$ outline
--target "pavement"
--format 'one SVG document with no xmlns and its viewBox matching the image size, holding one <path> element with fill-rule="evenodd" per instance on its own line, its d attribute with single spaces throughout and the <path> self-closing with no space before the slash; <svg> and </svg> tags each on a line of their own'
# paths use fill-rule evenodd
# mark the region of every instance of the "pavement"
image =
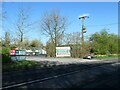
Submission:
<svg viewBox="0 0 120 90">
<path fill-rule="evenodd" d="M 93 59 L 89 59 L 75 58 L 49 58 L 37 56 L 28 56 L 27 55 L 26 60 L 40 61 L 49 61 L 60 62 L 62 64 L 70 64 L 83 63 L 83 64 L 86 63 L 95 63 L 93 62 L 97 63 L 101 63 L 101 61 L 104 62 L 115 62 L 113 61 L 118 62 L 118 59 L 112 59 L 106 60 L 108 59 L 104 60 Z"/>
</svg>

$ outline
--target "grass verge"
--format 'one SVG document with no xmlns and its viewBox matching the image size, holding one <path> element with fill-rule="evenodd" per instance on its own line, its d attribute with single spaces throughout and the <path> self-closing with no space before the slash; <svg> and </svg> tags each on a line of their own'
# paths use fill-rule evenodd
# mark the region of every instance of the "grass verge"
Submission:
<svg viewBox="0 0 120 90">
<path fill-rule="evenodd" d="M 113 58 L 117 59 L 118 57 L 118 55 L 97 55 L 96 54 L 95 59 L 100 59 L 98 60 L 105 59 L 115 59 Z"/>
<path fill-rule="evenodd" d="M 34 68 L 38 67 L 36 68 L 42 68 L 54 66 L 56 65 L 55 62 L 49 62 L 45 61 L 39 62 L 35 61 L 23 60 L 21 61 L 15 61 L 10 63 L 6 63 L 2 65 L 2 70 L 3 72 L 16 71 L 25 70 Z"/>
</svg>

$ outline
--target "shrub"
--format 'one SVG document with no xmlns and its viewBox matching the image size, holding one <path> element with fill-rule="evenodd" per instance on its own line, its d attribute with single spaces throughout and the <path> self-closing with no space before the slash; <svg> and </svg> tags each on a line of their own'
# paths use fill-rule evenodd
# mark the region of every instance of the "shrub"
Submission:
<svg viewBox="0 0 120 90">
<path fill-rule="evenodd" d="M 10 55 L 10 49 L 8 48 L 2 48 L 2 63 L 10 63 L 11 62 Z"/>
</svg>

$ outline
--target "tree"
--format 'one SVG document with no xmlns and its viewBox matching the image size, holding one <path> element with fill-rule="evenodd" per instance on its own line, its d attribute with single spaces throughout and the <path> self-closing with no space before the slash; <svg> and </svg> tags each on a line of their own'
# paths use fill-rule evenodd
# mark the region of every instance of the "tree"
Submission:
<svg viewBox="0 0 120 90">
<path fill-rule="evenodd" d="M 41 27 L 43 34 L 48 35 L 46 36 L 50 37 L 50 39 L 54 47 L 54 57 L 55 55 L 56 46 L 58 46 L 59 41 L 62 36 L 63 35 L 66 28 L 68 24 L 67 19 L 64 17 L 60 16 L 60 15 L 59 11 L 53 11 L 50 13 L 47 12 L 45 13 L 44 14 L 41 21 Z"/>
<path fill-rule="evenodd" d="M 106 54 L 110 54 L 117 53 L 118 49 L 118 36 L 113 34 L 109 34 L 106 30 L 107 29 L 103 29 L 100 33 L 96 33 L 91 35 L 90 40 L 91 42 L 92 40 L 92 45 L 91 43 L 92 48 L 91 48 L 95 54 L 101 54 L 105 55 Z"/>
<path fill-rule="evenodd" d="M 33 50 L 33 47 L 35 49 L 39 49 L 43 47 L 43 44 L 41 43 L 42 42 L 36 39 L 34 40 L 32 40 L 30 44 L 30 46 Z"/>
<path fill-rule="evenodd" d="M 74 33 L 65 34 L 63 39 L 63 43 L 61 43 L 67 46 L 70 46 L 71 48 L 71 53 L 72 57 L 81 57 L 81 33 L 79 32 L 72 32 Z"/>
<path fill-rule="evenodd" d="M 109 34 L 108 37 L 109 42 L 108 43 L 108 52 L 111 54 L 117 54 L 118 52 L 118 36 L 114 34 Z"/>
<path fill-rule="evenodd" d="M 11 45 L 10 40 L 11 40 L 10 37 L 10 33 L 9 32 L 5 32 L 5 35 L 3 39 L 2 40 L 2 49 L 0 48 L 1 49 L 0 52 L 0 54 L 2 50 L 2 61 L 3 59 L 2 63 L 6 63 L 10 62 L 10 52 L 9 54 L 10 48 L 10 43 Z"/>
<path fill-rule="evenodd" d="M 34 23 L 30 22 L 30 16 L 29 9 L 25 8 L 20 8 L 18 14 L 17 18 L 18 18 L 17 22 L 16 23 L 16 27 L 18 31 L 18 35 L 20 40 L 19 44 L 21 49 L 22 48 L 24 47 L 22 45 L 25 34 L 29 31 L 32 26 L 32 24 Z"/>
<path fill-rule="evenodd" d="M 5 36 L 3 42 L 2 41 L 2 46 L 9 48 L 10 46 L 10 33 L 9 32 L 5 32 Z"/>
<path fill-rule="evenodd" d="M 2 8 L 2 3 L 0 3 L 0 38 L 4 37 L 1 35 L 5 35 L 3 33 L 3 20 L 7 19 L 6 18 L 6 13 L 3 7 Z"/>
<path fill-rule="evenodd" d="M 30 42 L 31 44 L 30 40 L 27 39 L 23 41 L 23 46 L 24 44 L 25 49 L 30 49 Z"/>
<path fill-rule="evenodd" d="M 3 7 L 2 3 L 0 3 L 0 21 L 1 21 L 6 18 L 6 11 L 4 9 L 4 5 Z"/>
<path fill-rule="evenodd" d="M 67 45 L 72 44 L 81 44 L 81 33 L 79 32 L 72 32 L 74 33 L 65 34 L 63 40 L 63 44 Z"/>
<path fill-rule="evenodd" d="M 53 44 L 51 40 L 48 40 L 47 45 L 46 43 L 46 48 L 47 56 L 50 57 L 54 57 L 55 52 L 54 54 L 54 48 Z"/>
</svg>

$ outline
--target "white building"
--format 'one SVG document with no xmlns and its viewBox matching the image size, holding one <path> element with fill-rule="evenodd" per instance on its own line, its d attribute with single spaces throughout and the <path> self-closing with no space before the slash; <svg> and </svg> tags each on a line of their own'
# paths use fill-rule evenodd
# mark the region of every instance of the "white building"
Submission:
<svg viewBox="0 0 120 90">
<path fill-rule="evenodd" d="M 26 50 L 26 55 L 33 55 L 33 51 L 31 50 Z"/>
<path fill-rule="evenodd" d="M 41 49 L 42 50 L 35 50 L 35 53 L 38 54 L 47 54 L 45 50 Z"/>
</svg>

